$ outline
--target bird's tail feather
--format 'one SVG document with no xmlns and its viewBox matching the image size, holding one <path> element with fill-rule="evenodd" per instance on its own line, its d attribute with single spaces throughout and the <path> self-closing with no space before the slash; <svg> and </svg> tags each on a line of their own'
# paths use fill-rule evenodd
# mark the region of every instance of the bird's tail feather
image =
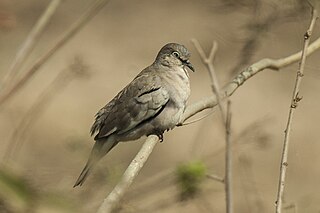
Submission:
<svg viewBox="0 0 320 213">
<path fill-rule="evenodd" d="M 79 176 L 73 187 L 80 186 L 84 183 L 90 173 L 90 172 L 92 169 L 100 159 L 110 151 L 118 142 L 114 140 L 97 140 L 92 150 L 88 160 L 85 166 Z"/>
<path fill-rule="evenodd" d="M 73 187 L 79 186 L 83 186 L 82 185 L 88 176 L 90 171 L 91 171 L 91 166 L 87 163 L 80 174 L 76 182 Z"/>
</svg>

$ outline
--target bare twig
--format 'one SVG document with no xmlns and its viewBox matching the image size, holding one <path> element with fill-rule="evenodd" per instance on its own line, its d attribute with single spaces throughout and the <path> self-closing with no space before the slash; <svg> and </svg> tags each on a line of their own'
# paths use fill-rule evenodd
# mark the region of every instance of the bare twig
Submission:
<svg viewBox="0 0 320 213">
<path fill-rule="evenodd" d="M 118 203 L 125 193 L 141 169 L 144 165 L 152 151 L 155 146 L 159 140 L 158 136 L 153 135 L 149 135 L 147 139 L 143 145 L 140 150 L 130 164 L 123 175 L 120 181 L 106 198 L 101 205 L 98 210 L 97 213 L 110 213 Z"/>
<path fill-rule="evenodd" d="M 16 83 L 12 86 L 4 91 L 0 94 L 0 106 L 4 103 L 24 86 L 28 81 L 39 69 L 42 65 L 68 41 L 92 18 L 102 9 L 104 5 L 110 1 L 111 0 L 96 0 L 85 12 L 69 29 L 57 42 L 51 49 L 42 56 L 34 63 L 30 69 L 28 69 L 24 76 Z"/>
<path fill-rule="evenodd" d="M 179 124 L 176 126 L 184 126 L 192 124 L 204 119 L 205 118 L 211 115 L 216 111 L 214 109 L 212 110 L 206 114 L 202 116 L 201 117 L 191 121 L 182 123 L 183 124 Z"/>
<path fill-rule="evenodd" d="M 231 157 L 232 153 L 230 143 L 230 117 L 231 113 L 228 111 L 230 106 L 230 102 L 228 100 L 227 115 L 224 107 L 222 103 L 220 88 L 216 73 L 214 68 L 213 61 L 217 51 L 218 45 L 214 40 L 211 49 L 209 56 L 206 56 L 203 49 L 200 44 L 196 39 L 192 39 L 192 41 L 208 71 L 211 81 L 211 87 L 214 94 L 216 95 L 219 108 L 221 112 L 222 116 L 223 123 L 225 127 L 226 131 L 226 143 L 225 166 L 226 164 L 225 171 L 225 187 L 226 203 L 226 207 L 227 213 L 233 213 L 232 206 L 232 202 L 231 179 L 232 181 L 231 172 Z"/>
<path fill-rule="evenodd" d="M 207 174 L 206 177 L 208 178 L 216 181 L 224 184 L 225 183 L 225 179 L 221 177 L 214 174 Z"/>
<path fill-rule="evenodd" d="M 45 28 L 48 24 L 56 10 L 60 4 L 62 0 L 52 0 L 40 18 L 32 29 L 28 36 L 20 48 L 16 55 L 14 60 L 11 65 L 9 70 L 4 77 L 3 81 L 2 82 L 1 89 L 4 89 L 8 84 L 12 83 L 12 82 L 18 73 L 22 65 L 26 60 L 33 49 L 40 36 Z"/>
<path fill-rule="evenodd" d="M 221 94 L 223 98 L 230 96 L 244 83 L 250 78 L 262 71 L 266 69 L 278 70 L 299 61 L 302 51 L 299 52 L 284 58 L 276 59 L 272 59 L 266 58 L 261 60 L 257 62 L 245 69 L 239 74 L 229 83 L 223 88 Z M 218 103 L 216 95 L 213 95 L 188 106 L 183 116 L 182 123 L 194 115 L 206 109 L 215 107 Z M 320 48 L 320 37 L 308 47 L 307 52 L 307 56 L 311 54 Z"/>
<path fill-rule="evenodd" d="M 232 155 L 231 138 L 230 140 L 231 132 L 231 104 L 230 99 L 227 103 L 226 132 L 226 145 L 225 164 L 225 182 L 226 202 L 226 212 L 228 213 L 232 213 L 233 211 L 233 205 L 232 186 Z"/>
<path fill-rule="evenodd" d="M 293 116 L 296 109 L 300 100 L 303 98 L 299 96 L 299 91 L 301 82 L 303 76 L 306 59 L 307 54 L 306 54 L 308 46 L 310 41 L 310 37 L 314 28 L 316 20 L 318 17 L 317 10 L 313 8 L 312 15 L 310 25 L 307 31 L 304 36 L 304 44 L 298 71 L 297 70 L 297 74 L 293 92 L 290 109 L 289 112 L 288 119 L 286 127 L 283 148 L 281 161 L 280 168 L 280 175 L 279 180 L 277 197 L 276 206 L 276 213 L 281 213 L 282 211 L 283 195 L 284 191 L 285 183 L 286 172 L 288 164 L 288 152 L 290 135 Z"/>
<path fill-rule="evenodd" d="M 211 83 L 212 92 L 216 95 L 219 107 L 219 110 L 220 108 L 222 114 L 222 118 L 225 125 L 226 119 L 225 110 L 222 104 L 221 97 L 220 88 L 216 73 L 214 68 L 213 63 L 218 47 L 218 45 L 216 41 L 213 41 L 212 48 L 211 48 L 209 56 L 206 56 L 206 55 L 198 40 L 194 39 L 191 40 L 198 52 L 200 56 L 202 61 L 205 65 L 208 71 L 210 77 Z"/>
</svg>

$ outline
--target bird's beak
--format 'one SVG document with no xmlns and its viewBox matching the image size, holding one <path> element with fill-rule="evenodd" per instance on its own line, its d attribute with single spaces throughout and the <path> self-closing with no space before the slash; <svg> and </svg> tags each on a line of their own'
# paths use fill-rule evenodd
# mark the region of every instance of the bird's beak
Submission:
<svg viewBox="0 0 320 213">
<path fill-rule="evenodd" d="M 186 66 L 190 68 L 190 71 L 191 69 L 194 73 L 195 71 L 195 70 L 193 66 L 190 62 L 189 60 L 186 60 L 184 63 Z"/>
</svg>

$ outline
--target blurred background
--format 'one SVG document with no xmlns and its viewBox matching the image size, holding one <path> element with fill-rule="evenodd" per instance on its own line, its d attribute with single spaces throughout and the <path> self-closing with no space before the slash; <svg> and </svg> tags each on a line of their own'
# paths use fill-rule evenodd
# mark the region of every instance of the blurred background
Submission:
<svg viewBox="0 0 320 213">
<path fill-rule="evenodd" d="M 94 141 L 88 134 L 96 112 L 108 102 L 144 68 L 152 63 L 160 48 L 166 43 L 173 42 L 184 44 L 192 54 L 191 60 L 197 71 L 190 74 L 192 91 L 189 103 L 195 102 L 212 94 L 208 74 L 190 40 L 195 37 L 208 53 L 213 40 L 217 41 L 219 46 L 215 62 L 215 66 L 221 86 L 225 84 L 245 67 L 264 58 L 281 58 L 297 52 L 302 48 L 304 34 L 310 21 L 310 9 L 306 1 L 300 0 L 180 0 L 176 1 L 118 0 L 110 2 L 66 43 L 30 78 L 22 89 L 0 105 L 1 164 L 0 175 L 0 212 L 10 213 L 31 212 L 95 212 L 105 196 L 112 190 L 126 168 L 141 146 L 144 139 L 129 143 L 121 143 L 100 162 L 83 187 L 77 188 L 72 187 L 86 161 Z M 124 198 L 116 212 L 168 212 L 225 212 L 224 184 L 206 177 L 207 173 L 224 177 L 224 128 L 221 121 L 220 113 L 217 109 L 213 114 L 196 123 L 174 129 L 164 135 L 164 142 L 157 145 L 147 163 Z M 278 71 L 266 70 L 251 78 L 232 95 L 233 191 L 235 212 L 274 212 L 279 173 L 279 165 L 286 123 L 298 63 Z M 319 137 L 320 101 L 317 94 L 320 89 L 320 50 L 308 57 L 300 94 L 304 97 L 295 114 L 292 130 L 285 194 L 285 212 L 320 212 L 320 172 Z M 50 0 L 0 0 L 0 79 L 4 79 L 17 53 L 33 27 L 49 4 Z M 66 0 L 61 2 L 17 75 L 17 80 L 63 36 L 87 9 L 94 0 Z M 317 23 L 312 40 L 320 36 L 319 23 Z M 191 120 L 201 116 L 196 114 Z"/>
</svg>

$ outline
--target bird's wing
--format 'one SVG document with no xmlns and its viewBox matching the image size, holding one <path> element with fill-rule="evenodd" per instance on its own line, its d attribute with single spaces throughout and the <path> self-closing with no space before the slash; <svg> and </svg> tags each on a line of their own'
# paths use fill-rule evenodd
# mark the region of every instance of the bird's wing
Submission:
<svg viewBox="0 0 320 213">
<path fill-rule="evenodd" d="M 157 115 L 169 100 L 169 95 L 166 89 L 161 84 L 161 80 L 159 76 L 148 73 L 146 74 L 142 74 L 138 76 L 126 87 L 110 102 L 97 113 L 95 121 L 91 129 L 91 134 L 98 133 L 95 137 L 95 139 L 106 137 L 114 133 L 122 134 L 132 129 L 141 123 Z"/>
</svg>

